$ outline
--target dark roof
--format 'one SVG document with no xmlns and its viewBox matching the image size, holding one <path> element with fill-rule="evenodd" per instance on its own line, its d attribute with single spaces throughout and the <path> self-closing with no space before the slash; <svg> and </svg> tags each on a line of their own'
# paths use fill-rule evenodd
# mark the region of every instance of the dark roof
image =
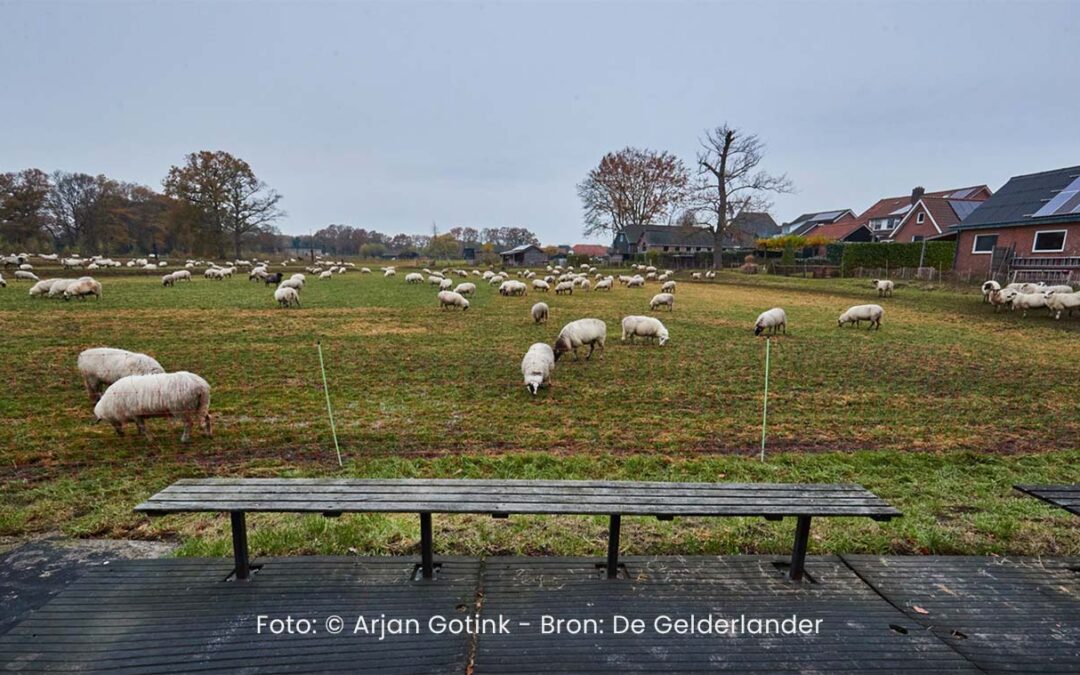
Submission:
<svg viewBox="0 0 1080 675">
<path fill-rule="evenodd" d="M 639 239 L 644 238 L 647 244 L 655 246 L 714 246 L 714 235 L 709 229 L 697 227 L 669 226 L 651 226 L 643 226 Z"/>
<path fill-rule="evenodd" d="M 1075 221 L 1080 220 L 1080 214 L 1067 212 L 1034 218 L 1033 215 L 1064 189 L 1080 178 L 1080 165 L 1043 172 L 1013 177 L 989 199 L 983 202 L 954 229 L 966 229 Z"/>
<path fill-rule="evenodd" d="M 523 244 L 508 250 L 500 253 L 501 256 L 512 255 L 524 252 L 531 248 L 543 252 L 539 247 L 533 244 Z"/>
<path fill-rule="evenodd" d="M 820 225 L 833 223 L 848 217 L 854 218 L 855 213 L 848 209 L 838 209 L 830 211 L 807 213 L 801 215 L 797 218 L 789 223 L 785 223 L 784 227 L 790 227 L 790 234 L 795 234 L 799 235 L 808 233 L 812 229 Z"/>
<path fill-rule="evenodd" d="M 770 214 L 763 212 L 742 212 L 735 217 L 731 222 L 734 227 L 749 235 L 757 237 L 770 237 L 780 233 L 780 228 Z"/>
</svg>

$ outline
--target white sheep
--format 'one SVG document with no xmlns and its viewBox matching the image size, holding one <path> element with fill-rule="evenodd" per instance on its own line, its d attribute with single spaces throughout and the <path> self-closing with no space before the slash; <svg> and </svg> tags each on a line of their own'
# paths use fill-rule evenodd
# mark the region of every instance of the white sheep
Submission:
<svg viewBox="0 0 1080 675">
<path fill-rule="evenodd" d="M 613 283 L 613 279 L 611 277 L 607 277 L 598 281 L 594 287 L 596 291 L 604 290 L 608 291 L 612 290 Z"/>
<path fill-rule="evenodd" d="M 0 288 L 6 288 L 7 284 L 2 275 L 1 273 L 0 275 Z"/>
<path fill-rule="evenodd" d="M 590 359 L 594 350 L 599 346 L 600 352 L 600 357 L 602 361 L 606 338 L 606 324 L 601 320 L 593 318 L 586 318 L 573 321 L 565 325 L 559 333 L 554 345 L 555 356 L 556 360 L 564 353 L 572 351 L 576 361 L 578 357 L 577 349 L 585 345 L 590 347 L 586 360 Z"/>
<path fill-rule="evenodd" d="M 185 269 L 183 269 L 171 273 L 171 275 L 175 281 L 186 281 L 190 282 L 192 278 L 191 272 Z"/>
<path fill-rule="evenodd" d="M 278 286 L 278 288 L 292 288 L 298 290 L 302 289 L 304 285 L 304 280 L 293 277 L 285 280 L 281 282 Z"/>
<path fill-rule="evenodd" d="M 455 292 L 463 296 L 471 296 L 475 294 L 477 288 L 475 284 L 470 282 L 464 282 L 459 284 L 452 290 Z"/>
<path fill-rule="evenodd" d="M 66 287 L 76 279 L 48 279 L 40 281 L 33 286 L 30 290 L 31 297 L 38 295 L 44 295 L 49 298 L 61 297 Z"/>
<path fill-rule="evenodd" d="M 881 279 L 883 280 L 872 280 L 872 286 L 878 293 L 879 297 L 892 297 L 895 283 L 890 280 Z"/>
<path fill-rule="evenodd" d="M 644 287 L 645 283 L 645 279 L 639 275 L 636 275 L 628 280 L 626 284 L 628 288 L 637 288 Z"/>
<path fill-rule="evenodd" d="M 590 291 L 592 285 L 590 281 L 586 278 L 582 278 L 580 281 L 580 287 L 582 291 Z"/>
<path fill-rule="evenodd" d="M 1023 318 L 1027 316 L 1027 310 L 1047 307 L 1047 299 L 1045 294 L 1041 292 L 1028 293 L 1021 292 L 1016 294 L 1011 303 L 1011 310 L 1021 309 Z"/>
<path fill-rule="evenodd" d="M 700 280 L 702 277 L 702 273 L 698 272 L 695 272 L 691 273 L 691 278 L 695 280 Z"/>
<path fill-rule="evenodd" d="M 453 285 L 452 280 L 448 278 L 444 278 L 440 281 L 439 286 L 440 290 L 449 290 Z"/>
<path fill-rule="evenodd" d="M 1058 292 L 1054 291 L 1047 294 L 1046 301 L 1047 307 L 1053 312 L 1055 320 L 1059 320 L 1063 311 L 1067 311 L 1070 317 L 1074 309 L 1080 309 L 1080 292 L 1066 293 Z"/>
<path fill-rule="evenodd" d="M 713 270 L 707 270 L 704 275 L 706 279 L 714 279 L 716 276 L 716 272 Z"/>
<path fill-rule="evenodd" d="M 650 302 L 650 309 L 654 311 L 659 307 L 665 306 L 665 305 L 669 307 L 669 311 L 673 311 L 674 295 L 670 293 L 660 293 L 655 295 L 654 295 Z"/>
<path fill-rule="evenodd" d="M 39 278 L 33 273 L 29 271 L 21 270 L 16 270 L 14 273 L 14 277 L 16 281 L 26 280 L 29 281 L 39 281 Z"/>
<path fill-rule="evenodd" d="M 995 308 L 995 312 L 998 312 L 1002 306 L 1011 306 L 1011 303 L 1019 292 L 1016 288 L 1011 288 L 1007 287 L 999 290 L 993 291 L 989 294 L 989 301 Z"/>
<path fill-rule="evenodd" d="M 202 377 L 185 371 L 171 373 L 133 375 L 121 378 L 108 387 L 95 406 L 94 411 L 96 419 L 110 422 L 119 436 L 123 434 L 123 424 L 133 421 L 145 438 L 150 439 L 144 420 L 153 417 L 181 417 L 184 421 L 184 431 L 180 441 L 186 443 L 190 438 L 192 429 L 196 421 L 202 425 L 208 436 L 212 436 L 211 418 L 209 413 L 210 397 L 210 386 Z"/>
<path fill-rule="evenodd" d="M 852 306 L 838 317 L 838 328 L 846 324 L 854 324 L 857 328 L 863 320 L 870 321 L 869 327 L 872 328 L 880 329 L 884 311 L 881 306 L 874 304 Z"/>
<path fill-rule="evenodd" d="M 77 366 L 87 392 L 93 402 L 98 400 L 103 389 L 124 377 L 132 375 L 145 375 L 165 372 L 164 368 L 153 358 L 145 354 L 112 348 L 91 348 L 80 353 L 77 359 Z"/>
<path fill-rule="evenodd" d="M 273 296 L 280 306 L 287 308 L 294 303 L 298 308 L 300 304 L 299 294 L 296 288 L 283 284 L 275 289 Z"/>
<path fill-rule="evenodd" d="M 545 280 L 541 279 L 533 279 L 532 282 L 533 289 L 540 292 L 548 292 L 550 289 L 550 285 Z"/>
<path fill-rule="evenodd" d="M 786 336 L 786 325 L 787 321 L 785 311 L 781 308 L 773 308 L 760 314 L 756 319 L 754 331 L 755 336 L 759 335 L 768 328 L 773 335 L 780 329 Z"/>
<path fill-rule="evenodd" d="M 318 278 L 321 279 L 330 279 L 332 278 L 334 273 L 330 270 L 327 270 L 320 273 Z"/>
<path fill-rule="evenodd" d="M 406 275 L 405 278 L 405 282 L 408 284 L 421 284 L 425 281 L 423 275 L 419 273 L 414 272 Z"/>
<path fill-rule="evenodd" d="M 174 285 L 175 279 L 171 273 L 170 274 L 166 274 L 161 277 L 162 285 L 164 287 L 169 287 Z"/>
<path fill-rule="evenodd" d="M 676 287 L 676 283 L 674 280 L 670 280 L 664 282 L 660 290 L 665 293 L 675 293 Z"/>
<path fill-rule="evenodd" d="M 440 306 L 444 310 L 448 308 L 459 307 L 464 311 L 468 310 L 470 303 L 466 298 L 459 294 L 452 291 L 440 291 L 437 295 Z"/>
<path fill-rule="evenodd" d="M 396 270 L 393 268 L 387 268 L 384 272 L 384 278 L 388 277 L 392 277 L 396 275 Z"/>
<path fill-rule="evenodd" d="M 555 287 L 555 292 L 557 295 L 566 294 L 572 295 L 574 286 L 572 282 L 567 281 L 563 281 L 558 283 Z"/>
<path fill-rule="evenodd" d="M 532 395 L 536 395 L 540 387 L 546 383 L 550 388 L 551 382 L 551 377 L 555 367 L 556 356 L 551 347 L 545 343 L 534 343 L 525 354 L 521 363 L 521 369 L 525 385 Z"/>
<path fill-rule="evenodd" d="M 509 296 L 523 296 L 527 294 L 527 286 L 522 282 L 514 280 L 506 280 L 500 284 L 498 291 L 500 295 Z"/>
<path fill-rule="evenodd" d="M 543 302 L 537 302 L 531 309 L 531 316 L 536 324 L 546 323 L 549 316 L 549 306 Z"/>
<path fill-rule="evenodd" d="M 629 338 L 632 345 L 635 336 L 645 338 L 646 340 L 653 339 L 657 340 L 659 346 L 664 346 L 669 338 L 668 330 L 657 318 L 645 316 L 627 316 L 622 319 L 622 339 L 623 343 Z"/>
<path fill-rule="evenodd" d="M 366 267 L 362 267 L 361 269 L 361 273 L 364 274 L 371 274 L 372 272 L 371 268 Z"/>
<path fill-rule="evenodd" d="M 93 295 L 99 302 L 102 298 L 102 285 L 92 278 L 84 277 L 68 285 L 63 292 L 64 299 L 68 300 L 74 297 L 84 300 L 86 296 Z"/>
<path fill-rule="evenodd" d="M 991 293 L 1002 290 L 1000 285 L 997 281 L 989 280 L 982 284 L 981 289 L 982 289 L 983 301 L 985 303 L 989 303 Z"/>
</svg>

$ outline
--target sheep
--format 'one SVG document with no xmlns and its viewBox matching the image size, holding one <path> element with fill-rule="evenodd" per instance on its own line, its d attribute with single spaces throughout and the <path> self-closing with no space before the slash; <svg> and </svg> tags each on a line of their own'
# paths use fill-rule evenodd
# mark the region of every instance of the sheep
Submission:
<svg viewBox="0 0 1080 675">
<path fill-rule="evenodd" d="M 707 270 L 704 275 L 706 279 L 714 279 L 716 276 L 716 272 L 713 270 Z"/>
<path fill-rule="evenodd" d="M 264 267 L 257 267 L 252 269 L 249 273 L 249 281 L 256 281 L 256 282 L 264 280 L 268 274 L 268 270 Z"/>
<path fill-rule="evenodd" d="M 333 275 L 333 272 L 329 270 L 325 271 L 324 271 L 319 274 L 319 279 L 331 279 Z"/>
<path fill-rule="evenodd" d="M 857 328 L 862 320 L 870 321 L 869 327 L 872 328 L 880 329 L 884 311 L 881 306 L 874 304 L 852 306 L 839 316 L 837 326 L 841 327 L 845 324 L 854 324 Z"/>
<path fill-rule="evenodd" d="M 6 288 L 7 284 L 2 275 L 1 273 L 0 275 L 0 288 Z"/>
<path fill-rule="evenodd" d="M 531 315 L 535 323 L 538 324 L 546 323 L 549 317 L 549 306 L 543 302 L 537 302 L 531 309 Z"/>
<path fill-rule="evenodd" d="M 40 280 L 35 274 L 29 271 L 21 270 L 16 270 L 14 273 L 14 277 L 16 281 L 24 280 L 36 282 Z"/>
<path fill-rule="evenodd" d="M 73 297 L 85 300 L 85 296 L 94 295 L 99 302 L 102 298 L 102 287 L 100 283 L 93 279 L 88 277 L 83 277 L 68 285 L 63 292 L 63 296 L 65 300 L 69 300 Z"/>
<path fill-rule="evenodd" d="M 655 295 L 654 295 L 650 302 L 650 308 L 653 312 L 659 307 L 665 306 L 665 305 L 669 307 L 669 311 L 673 311 L 674 296 L 670 293 L 660 293 Z"/>
<path fill-rule="evenodd" d="M 988 280 L 982 284 L 981 288 L 983 297 L 983 303 L 989 303 L 991 293 L 1002 290 L 999 283 L 993 280 Z"/>
<path fill-rule="evenodd" d="M 438 292 L 437 297 L 440 303 L 440 308 L 445 309 L 453 307 L 460 307 L 463 311 L 467 311 L 470 305 L 469 301 L 461 295 L 452 291 L 444 291 Z"/>
<path fill-rule="evenodd" d="M 1080 308 L 1080 292 L 1068 293 L 1054 291 L 1047 294 L 1046 301 L 1046 306 L 1050 309 L 1054 316 L 1055 320 L 1059 320 L 1063 311 L 1068 311 L 1068 315 L 1071 316 L 1074 309 Z"/>
<path fill-rule="evenodd" d="M 608 277 L 600 280 L 596 284 L 594 288 L 597 291 L 603 290 L 610 291 L 612 290 L 613 282 L 612 278 Z"/>
<path fill-rule="evenodd" d="M 876 279 L 871 282 L 872 287 L 877 291 L 879 297 L 891 297 L 893 293 L 894 283 L 890 280 L 878 280 Z"/>
<path fill-rule="evenodd" d="M 1028 293 L 1020 292 L 1013 299 L 1011 305 L 1011 310 L 1022 309 L 1022 317 L 1026 317 L 1028 309 L 1047 307 L 1047 297 L 1041 292 Z"/>
<path fill-rule="evenodd" d="M 171 273 L 175 283 L 175 281 L 186 281 L 190 282 L 193 278 L 189 270 L 183 269 Z"/>
<path fill-rule="evenodd" d="M 676 282 L 672 280 L 664 282 L 660 290 L 664 293 L 675 293 L 676 287 Z"/>
<path fill-rule="evenodd" d="M 173 276 L 170 272 L 170 274 L 166 274 L 161 277 L 162 285 L 164 287 L 169 287 L 174 285 L 175 281 Z"/>
<path fill-rule="evenodd" d="M 501 295 L 508 296 L 525 296 L 527 293 L 527 286 L 522 282 L 514 280 L 508 280 L 501 283 L 498 291 Z"/>
<path fill-rule="evenodd" d="M 406 284 L 422 284 L 424 280 L 423 274 L 418 273 L 414 272 L 406 275 L 405 280 Z"/>
<path fill-rule="evenodd" d="M 224 280 L 225 276 L 222 270 L 218 268 L 214 267 L 209 267 L 204 272 L 204 277 L 208 279 L 222 281 L 220 280 Z"/>
<path fill-rule="evenodd" d="M 691 278 L 695 280 L 701 280 L 702 276 L 702 273 L 698 272 L 695 272 L 691 273 Z"/>
<path fill-rule="evenodd" d="M 452 279 L 447 278 L 443 278 L 439 284 L 440 290 L 449 290 L 453 285 Z"/>
<path fill-rule="evenodd" d="M 278 273 L 268 274 L 263 281 L 266 286 L 272 285 L 276 285 L 281 283 L 283 279 L 283 273 L 277 272 Z"/>
<path fill-rule="evenodd" d="M 992 291 L 989 295 L 989 302 L 994 305 L 996 313 L 1000 310 L 1002 306 L 1011 306 L 1012 302 L 1018 293 L 1017 288 L 1009 288 L 1007 287 L 996 291 Z"/>
<path fill-rule="evenodd" d="M 384 272 L 384 278 L 396 276 L 396 270 L 393 268 L 387 268 Z"/>
<path fill-rule="evenodd" d="M 541 279 L 533 279 L 532 282 L 533 289 L 540 292 L 548 292 L 550 289 L 550 285 L 545 280 Z"/>
<path fill-rule="evenodd" d="M 555 293 L 558 295 L 566 294 L 573 295 L 573 286 L 572 282 L 563 281 L 557 284 L 555 288 Z"/>
<path fill-rule="evenodd" d="M 644 287 L 645 283 L 645 279 L 639 275 L 637 275 L 629 279 L 626 284 L 627 288 L 637 288 Z"/>
<path fill-rule="evenodd" d="M 302 282 L 306 282 L 306 276 L 302 273 L 295 273 L 291 275 L 290 279 L 294 279 L 298 280 Z"/>
<path fill-rule="evenodd" d="M 590 291 L 591 287 L 591 282 L 586 278 L 581 279 L 580 287 L 582 291 Z"/>
<path fill-rule="evenodd" d="M 366 267 L 362 267 L 361 269 L 361 273 L 364 274 L 371 274 L 372 272 L 371 268 Z"/>
<path fill-rule="evenodd" d="M 212 424 L 209 412 L 210 398 L 210 387 L 206 380 L 190 372 L 180 371 L 173 373 L 164 373 L 126 376 L 120 379 L 108 387 L 95 406 L 94 411 L 96 420 L 110 422 L 118 435 L 123 435 L 123 424 L 133 421 L 142 435 L 149 441 L 150 437 L 146 429 L 145 420 L 151 417 L 183 417 L 184 429 L 181 440 L 184 444 L 189 441 L 194 423 L 199 422 L 208 436 L 212 436 Z"/>
<path fill-rule="evenodd" d="M 1047 286 L 1042 289 L 1042 292 L 1046 294 L 1053 293 L 1073 293 L 1074 291 L 1073 286 L 1063 284 L 1059 285 Z"/>
<path fill-rule="evenodd" d="M 301 290 L 304 285 L 304 280 L 295 278 L 291 278 L 283 281 L 279 284 L 278 288 L 292 288 L 297 290 Z"/>
<path fill-rule="evenodd" d="M 300 307 L 299 293 L 296 288 L 283 285 L 275 289 L 273 296 L 280 306 L 287 308 L 292 304 Z"/>
<path fill-rule="evenodd" d="M 476 284 L 469 282 L 463 282 L 454 287 L 453 291 L 463 296 L 473 296 L 477 289 Z"/>
<path fill-rule="evenodd" d="M 781 308 L 773 308 L 760 314 L 755 321 L 754 335 L 757 336 L 769 328 L 771 334 L 775 334 L 779 328 L 786 336 L 786 312 Z"/>
<path fill-rule="evenodd" d="M 528 350 L 522 360 L 521 369 L 525 386 L 534 397 L 542 385 L 546 383 L 550 388 L 552 374 L 555 367 L 556 356 L 551 347 L 545 343 L 534 343 Z"/>
<path fill-rule="evenodd" d="M 30 290 L 31 297 L 35 297 L 39 295 L 44 295 L 49 298 L 61 297 L 64 291 L 70 283 L 77 281 L 74 279 L 65 278 L 63 279 L 48 279 L 40 281 L 33 286 Z"/>
<path fill-rule="evenodd" d="M 554 344 L 555 360 L 559 359 L 563 353 L 572 351 L 575 359 L 578 359 L 577 349 L 585 345 L 590 347 L 586 360 L 590 359 L 594 350 L 599 346 L 600 352 L 599 357 L 602 361 L 606 338 L 606 325 L 602 320 L 591 318 L 586 318 L 573 321 L 565 325 L 560 332 Z"/>
<path fill-rule="evenodd" d="M 96 402 L 101 396 L 101 391 L 122 378 L 132 375 L 160 374 L 166 372 L 160 363 L 150 356 L 145 354 L 112 348 L 91 348 L 81 352 L 77 359 L 77 367 L 91 401 Z"/>
<path fill-rule="evenodd" d="M 645 316 L 627 316 L 622 319 L 622 341 L 626 342 L 628 338 L 633 345 L 635 336 L 643 337 L 646 341 L 655 338 L 660 346 L 664 346 L 669 338 L 668 330 L 657 318 Z"/>
</svg>

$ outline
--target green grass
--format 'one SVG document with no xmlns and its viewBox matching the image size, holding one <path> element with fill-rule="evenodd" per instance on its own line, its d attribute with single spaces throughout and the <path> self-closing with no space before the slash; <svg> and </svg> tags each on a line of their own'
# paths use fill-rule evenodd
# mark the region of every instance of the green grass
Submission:
<svg viewBox="0 0 1080 675">
<path fill-rule="evenodd" d="M 533 326 L 528 309 L 538 296 L 504 299 L 483 283 L 468 313 L 439 311 L 431 286 L 406 286 L 403 268 L 394 280 L 352 272 L 325 282 L 309 278 L 299 311 L 275 309 L 268 288 L 238 278 L 161 288 L 157 276 L 106 276 L 102 303 L 30 300 L 25 282 L 0 289 L 0 482 L 0 535 L 22 535 L 59 528 L 74 536 L 125 536 L 180 539 L 182 555 L 224 554 L 229 546 L 221 517 L 180 516 L 151 521 L 130 511 L 137 502 L 179 477 L 215 475 L 284 475 L 530 477 L 690 480 L 850 481 L 862 483 L 905 511 L 905 518 L 882 524 L 840 519 L 815 525 L 813 548 L 839 551 L 1046 554 L 1080 554 L 1080 533 L 1069 515 L 1010 492 L 1012 482 L 1080 482 L 1080 423 L 1075 412 L 1080 388 L 1080 322 L 992 312 L 975 293 L 906 284 L 889 300 L 881 332 L 836 328 L 835 317 L 852 303 L 877 302 L 867 280 L 809 280 L 723 275 L 717 283 L 680 282 L 673 314 L 659 313 L 673 336 L 666 348 L 618 343 L 621 316 L 645 312 L 656 288 L 542 297 L 552 308 L 550 325 Z M 151 420 L 152 440 L 115 436 L 107 425 L 96 425 L 73 364 L 80 349 L 105 345 L 150 352 L 169 369 L 202 374 L 212 384 L 215 436 L 180 445 L 178 425 Z M 289 516 L 253 517 L 252 546 L 259 553 L 397 553 L 416 548 L 416 517 L 371 515 L 330 520 Z M 598 553 L 607 527 L 600 519 L 445 517 L 436 518 L 441 551 L 448 553 Z M 782 552 L 790 545 L 790 526 L 751 519 L 654 521 L 630 519 L 625 550 L 634 553 Z M 587 315 L 608 322 L 609 344 L 605 361 L 560 361 L 553 388 L 532 399 L 520 382 L 519 359 L 532 341 L 551 342 L 562 323 Z M 753 317 L 772 305 L 786 308 L 791 334 L 773 340 L 767 463 L 754 460 L 760 436 L 764 341 L 751 336 Z M 337 468 L 323 396 L 315 341 L 322 342 L 345 468 Z"/>
</svg>

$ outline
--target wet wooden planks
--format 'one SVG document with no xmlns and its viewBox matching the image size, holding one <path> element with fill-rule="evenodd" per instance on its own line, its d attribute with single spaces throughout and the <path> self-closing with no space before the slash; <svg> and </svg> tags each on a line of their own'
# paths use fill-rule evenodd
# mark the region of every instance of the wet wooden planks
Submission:
<svg viewBox="0 0 1080 675">
<path fill-rule="evenodd" d="M 1055 485 L 1015 485 L 1014 489 L 1066 510 L 1075 515 L 1080 515 L 1080 484 L 1057 484 Z"/>
<path fill-rule="evenodd" d="M 726 670 L 740 672 L 979 672 L 941 640 L 886 602 L 835 557 L 812 558 L 806 567 L 813 583 L 790 582 L 773 558 L 759 556 L 658 558 L 625 557 L 626 579 L 597 584 L 599 569 L 588 559 L 518 558 L 487 559 L 482 577 L 484 616 L 503 615 L 525 618 L 532 625 L 518 628 L 512 635 L 481 635 L 477 642 L 475 673 L 588 672 L 670 671 L 681 672 Z M 664 635 L 654 630 L 658 616 L 702 618 L 710 614 L 725 617 L 790 618 L 821 619 L 818 635 Z M 554 619 L 601 619 L 603 634 L 543 634 L 542 616 L 548 614 Z M 613 635 L 615 615 L 642 619 L 646 628 L 642 634 Z"/>
<path fill-rule="evenodd" d="M 917 621 L 987 672 L 1080 673 L 1080 559 L 989 558 L 985 557 L 892 557 L 844 555 L 843 559 L 864 579 L 904 612 L 910 620 Z"/>
</svg>

